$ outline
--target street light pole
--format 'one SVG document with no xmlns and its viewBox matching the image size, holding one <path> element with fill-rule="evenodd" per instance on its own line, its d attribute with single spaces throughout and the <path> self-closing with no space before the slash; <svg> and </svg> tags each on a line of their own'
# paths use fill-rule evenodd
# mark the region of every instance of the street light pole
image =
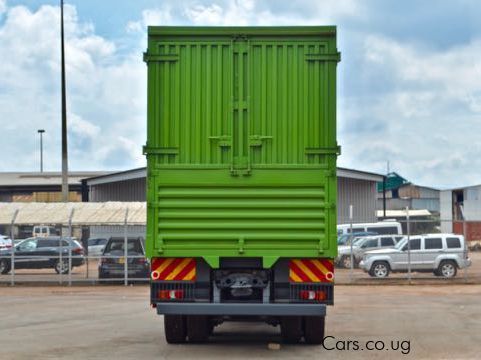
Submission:
<svg viewBox="0 0 481 360">
<path fill-rule="evenodd" d="M 62 129 L 61 133 L 62 137 L 62 202 L 68 202 L 68 169 L 67 136 L 67 118 L 66 101 L 65 66 L 65 60 L 64 37 L 64 13 L 63 8 L 64 2 L 61 0 L 61 68 L 61 90 L 62 118 Z"/>
<path fill-rule="evenodd" d="M 40 135 L 40 171 L 42 174 L 43 170 L 43 133 L 45 133 L 45 130 L 43 129 L 38 129 L 37 131 Z"/>
</svg>

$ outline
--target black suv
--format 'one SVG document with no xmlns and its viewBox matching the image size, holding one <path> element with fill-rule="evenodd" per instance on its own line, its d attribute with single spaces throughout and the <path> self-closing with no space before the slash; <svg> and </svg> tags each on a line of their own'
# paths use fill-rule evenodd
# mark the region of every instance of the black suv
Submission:
<svg viewBox="0 0 481 360">
<path fill-rule="evenodd" d="M 58 236 L 52 237 L 36 237 L 23 240 L 15 245 L 15 269 L 24 269 L 26 268 L 33 269 L 54 268 L 56 272 L 64 274 L 68 273 L 69 258 L 69 249 L 71 249 L 72 259 L 72 267 L 83 265 L 85 263 L 84 254 L 84 250 L 81 244 L 76 240 L 72 238 L 62 238 Z M 12 248 L 0 250 L 0 273 L 7 274 L 11 268 L 11 258 Z"/>
<path fill-rule="evenodd" d="M 124 238 L 116 237 L 111 237 L 108 241 L 102 254 L 99 265 L 99 279 L 116 278 L 120 278 L 124 277 L 125 257 L 125 242 Z M 150 274 L 149 268 L 150 270 L 149 264 L 145 256 L 143 241 L 141 237 L 136 238 L 127 238 L 127 251 L 128 261 L 127 263 L 128 277 L 141 279 L 148 278 Z"/>
</svg>

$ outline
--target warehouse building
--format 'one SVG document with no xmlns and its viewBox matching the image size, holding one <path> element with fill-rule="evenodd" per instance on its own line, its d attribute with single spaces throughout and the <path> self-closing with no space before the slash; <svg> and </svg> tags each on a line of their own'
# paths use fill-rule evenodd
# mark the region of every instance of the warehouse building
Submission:
<svg viewBox="0 0 481 360">
<path fill-rule="evenodd" d="M 61 190 L 62 176 L 61 172 L 2 172 L 0 175 L 0 202 L 57 202 L 61 201 Z M 69 186 L 69 201 L 74 202 L 82 201 L 82 180 L 90 177 L 104 175 L 108 173 L 104 171 L 86 171 L 82 172 L 69 172 L 68 180 Z"/>
<path fill-rule="evenodd" d="M 376 222 L 377 198 L 376 183 L 383 180 L 383 176 L 378 174 L 368 172 L 342 168 L 337 168 L 338 184 L 337 188 L 338 198 L 338 223 L 345 223 L 349 221 L 349 205 L 353 205 L 353 212 L 354 222 Z M 88 198 L 90 202 L 120 201 L 146 201 L 146 168 L 138 168 L 130 170 L 91 178 L 85 181 L 89 190 Z M 93 231 L 100 235 L 99 229 Z M 106 231 L 114 231 L 111 229 L 102 229 Z M 138 229 L 140 232 L 144 229 Z"/>
<path fill-rule="evenodd" d="M 441 207 L 441 211 L 440 216 L 442 221 L 441 226 L 442 231 L 451 233 L 464 234 L 469 241 L 481 241 L 481 185 L 476 185 L 467 187 L 445 190 L 441 191 L 440 201 Z"/>
<path fill-rule="evenodd" d="M 387 173 L 385 183 L 379 182 L 377 186 L 378 208 L 382 208 L 385 201 L 387 211 L 388 210 L 403 210 L 407 207 L 413 210 L 427 210 L 432 214 L 439 215 L 440 211 L 440 190 L 434 188 L 413 184 L 395 172 Z"/>
<path fill-rule="evenodd" d="M 61 185 L 62 181 L 62 176 L 61 172 L 53 172 L 0 172 L 0 203 L 54 203 L 62 201 Z M 69 188 L 69 202 L 80 202 L 86 199 L 86 186 L 82 181 L 87 178 L 109 174 L 105 171 L 83 171 L 79 172 L 69 172 L 68 180 Z M 16 236 L 25 237 L 31 236 L 33 224 L 22 224 L 17 230 Z M 8 226 L 4 224 L 0 224 L 0 234 L 6 234 L 10 231 Z"/>
</svg>

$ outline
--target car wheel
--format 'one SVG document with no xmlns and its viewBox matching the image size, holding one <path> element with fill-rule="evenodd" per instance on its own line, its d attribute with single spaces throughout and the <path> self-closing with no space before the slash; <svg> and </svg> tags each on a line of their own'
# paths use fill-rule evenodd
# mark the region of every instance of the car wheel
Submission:
<svg viewBox="0 0 481 360">
<path fill-rule="evenodd" d="M 187 317 L 186 322 L 187 336 L 190 342 L 197 343 L 201 343 L 207 341 L 210 334 L 210 325 L 209 320 L 207 316 L 199 315 L 191 315 Z"/>
<path fill-rule="evenodd" d="M 68 260 L 63 259 L 62 261 L 58 260 L 55 263 L 54 267 L 55 271 L 59 274 L 67 274 L 69 270 L 69 267 Z"/>
<path fill-rule="evenodd" d="M 456 264 L 452 261 L 446 260 L 448 261 L 442 261 L 440 265 L 439 264 L 438 272 L 445 278 L 451 278 L 455 277 L 457 273 L 457 269 Z"/>
<path fill-rule="evenodd" d="M 441 275 L 438 269 L 434 269 L 433 272 L 434 275 L 437 276 L 441 276 Z"/>
<path fill-rule="evenodd" d="M 351 266 L 351 257 L 347 255 L 344 255 L 341 260 L 342 267 L 346 268 L 350 268 Z"/>
<path fill-rule="evenodd" d="M 384 278 L 388 277 L 390 271 L 388 263 L 387 263 L 383 261 L 376 261 L 378 262 L 374 262 L 369 272 L 370 275 L 377 278 Z"/>
<path fill-rule="evenodd" d="M 10 264 L 7 259 L 0 259 L 0 273 L 3 274 L 7 274 L 10 270 Z"/>
<path fill-rule="evenodd" d="M 325 334 L 325 316 L 308 316 L 304 318 L 304 334 L 305 342 L 309 344 L 322 344 Z"/>
<path fill-rule="evenodd" d="M 179 315 L 164 315 L 164 330 L 165 336 L 167 343 L 172 344 L 185 343 L 187 334 L 186 327 L 186 321 L 185 316 Z"/>
<path fill-rule="evenodd" d="M 284 342 L 293 344 L 298 343 L 301 339 L 303 335 L 302 321 L 302 317 L 298 316 L 287 316 L 281 318 L 280 327 L 281 325 L 281 336 Z"/>
</svg>

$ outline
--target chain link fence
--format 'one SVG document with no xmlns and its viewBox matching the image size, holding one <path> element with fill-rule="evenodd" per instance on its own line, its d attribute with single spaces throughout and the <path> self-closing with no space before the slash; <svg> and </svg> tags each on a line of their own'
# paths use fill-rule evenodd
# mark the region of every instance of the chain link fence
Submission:
<svg viewBox="0 0 481 360">
<path fill-rule="evenodd" d="M 442 219 L 438 216 L 410 216 L 410 210 L 406 208 L 404 216 L 386 220 L 377 224 L 387 224 L 379 227 L 352 221 L 338 228 L 338 256 L 335 261 L 336 265 L 336 283 L 358 284 L 419 283 L 423 284 L 440 283 L 481 283 L 481 221 L 451 220 Z M 352 220 L 352 207 L 349 215 Z"/>
<path fill-rule="evenodd" d="M 0 284 L 56 283 L 70 286 L 75 283 L 100 284 L 108 283 L 117 284 L 145 283 L 149 281 L 150 265 L 145 256 L 144 227 L 129 224 L 129 207 L 122 210 L 123 221 L 109 222 L 100 238 L 93 226 L 73 224 L 74 209 L 69 210 L 68 221 L 58 224 L 29 225 L 16 223 L 19 212 L 15 210 L 9 223 L 0 223 L 0 233 L 4 237 L 0 241 Z M 396 231 L 371 228 L 364 224 L 353 222 L 344 225 L 344 229 L 338 240 L 344 235 L 347 239 L 345 244 L 339 244 L 336 265 L 336 284 L 442 283 L 481 283 L 481 221 L 462 221 L 444 220 L 437 217 L 412 217 L 406 209 L 406 216 L 388 220 L 399 225 Z M 369 258 L 375 255 L 378 259 L 366 267 Z M 396 261 L 402 265 L 396 267 Z M 372 267 L 379 264 L 377 270 Z"/>
<path fill-rule="evenodd" d="M 19 214 L 17 209 L 13 214 L 9 224 L 0 224 L 0 232 L 3 236 L 0 245 L 0 283 L 13 285 L 20 284 L 43 283 L 56 283 L 70 286 L 75 283 L 100 284 L 104 283 L 119 284 L 145 283 L 149 281 L 150 271 L 149 261 L 145 257 L 145 245 L 143 236 L 138 236 L 139 231 L 132 231 L 133 226 L 128 222 L 129 208 L 124 209 L 124 221 L 115 223 L 110 220 L 107 227 L 113 230 L 110 237 L 107 233 L 103 233 L 104 238 L 90 238 L 91 229 L 100 227 L 103 225 L 89 226 L 73 225 L 74 208 L 70 210 L 67 224 L 46 224 L 38 225 L 16 224 L 16 220 Z"/>
</svg>

